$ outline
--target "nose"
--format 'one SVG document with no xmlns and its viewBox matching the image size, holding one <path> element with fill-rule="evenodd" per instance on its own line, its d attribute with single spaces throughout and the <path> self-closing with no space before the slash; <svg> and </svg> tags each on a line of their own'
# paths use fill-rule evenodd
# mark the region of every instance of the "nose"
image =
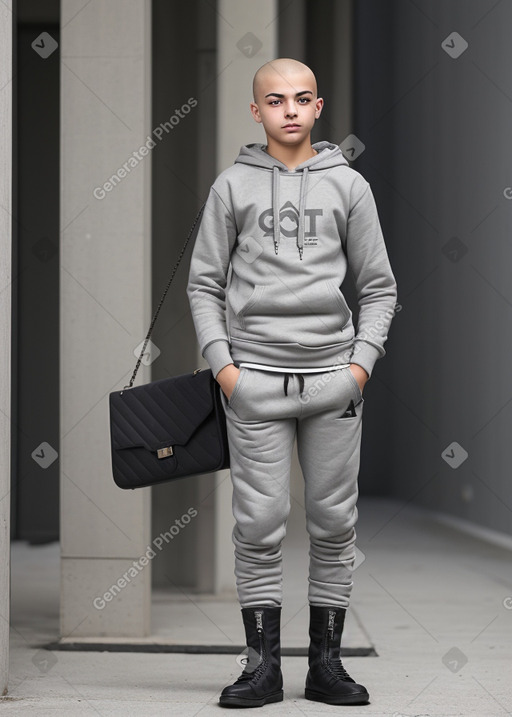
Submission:
<svg viewBox="0 0 512 717">
<path fill-rule="evenodd" d="M 285 115 L 287 118 L 296 116 L 297 112 L 294 101 L 292 100 L 288 100 L 286 106 L 285 111 Z"/>
</svg>

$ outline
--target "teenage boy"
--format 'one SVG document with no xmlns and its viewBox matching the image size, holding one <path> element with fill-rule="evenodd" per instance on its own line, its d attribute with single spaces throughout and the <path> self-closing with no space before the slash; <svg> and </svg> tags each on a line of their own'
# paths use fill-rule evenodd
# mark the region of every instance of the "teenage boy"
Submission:
<svg viewBox="0 0 512 717">
<path fill-rule="evenodd" d="M 340 642 L 353 582 L 364 386 L 384 349 L 397 298 L 397 285 L 391 269 L 371 188 L 362 175 L 350 167 L 338 146 L 325 140 L 311 145 L 310 133 L 323 108 L 312 69 L 291 58 L 278 58 L 260 67 L 253 80 L 252 116 L 265 130 L 267 143 L 243 145 L 234 165 L 223 171 L 211 187 L 192 254 L 187 291 L 200 349 L 221 387 L 227 423 L 233 492 L 235 575 L 248 649 L 248 663 L 235 683 L 224 688 L 218 702 L 224 706 L 256 707 L 283 699 L 280 645 L 280 625 L 282 598 L 282 543 L 290 508 L 289 483 L 292 452 L 295 437 L 305 485 L 306 524 L 310 540 L 309 588 L 310 638 L 305 698 L 332 704 L 360 704 L 370 700 L 366 688 L 349 677 L 340 660 Z M 340 289 L 348 268 L 354 277 L 360 309 L 357 334 L 352 321 L 352 313 Z"/>
</svg>

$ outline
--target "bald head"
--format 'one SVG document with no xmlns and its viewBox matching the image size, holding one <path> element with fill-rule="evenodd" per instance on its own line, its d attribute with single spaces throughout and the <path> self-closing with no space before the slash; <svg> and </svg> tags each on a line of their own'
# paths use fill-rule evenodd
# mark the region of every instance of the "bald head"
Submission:
<svg viewBox="0 0 512 717">
<path fill-rule="evenodd" d="M 282 87 L 286 85 L 289 90 L 294 89 L 301 90 L 308 89 L 304 87 L 297 86 L 306 82 L 317 96 L 317 85 L 315 76 L 311 69 L 303 63 L 292 58 L 277 58 L 266 63 L 259 68 L 255 74 L 253 80 L 253 97 L 255 103 L 261 102 L 265 94 L 276 88 L 271 85 L 276 85 Z"/>
</svg>

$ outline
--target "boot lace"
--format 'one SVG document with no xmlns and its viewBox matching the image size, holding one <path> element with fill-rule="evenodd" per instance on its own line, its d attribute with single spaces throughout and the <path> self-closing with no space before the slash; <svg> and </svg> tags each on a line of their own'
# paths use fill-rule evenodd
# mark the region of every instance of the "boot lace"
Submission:
<svg viewBox="0 0 512 717">
<path fill-rule="evenodd" d="M 332 661 L 334 660 L 329 661 L 329 667 L 332 674 L 336 677 L 342 680 L 347 681 L 353 681 L 352 679 L 344 667 L 340 659 Z"/>
<path fill-rule="evenodd" d="M 261 659 L 260 661 L 253 670 L 249 670 L 245 669 L 237 679 L 235 684 L 250 681 L 254 679 L 257 680 L 264 671 L 266 669 L 267 663 L 266 647 L 264 644 L 263 636 L 259 630 L 260 648 L 259 652 Z"/>
<path fill-rule="evenodd" d="M 237 679 L 235 684 L 253 680 L 258 678 L 264 670 L 266 662 L 264 658 L 252 671 L 246 671 L 245 669 Z"/>
<path fill-rule="evenodd" d="M 329 657 L 328 653 L 326 654 L 324 663 L 329 672 L 335 677 L 343 681 L 355 682 L 349 674 L 344 667 L 340 658 Z"/>
</svg>

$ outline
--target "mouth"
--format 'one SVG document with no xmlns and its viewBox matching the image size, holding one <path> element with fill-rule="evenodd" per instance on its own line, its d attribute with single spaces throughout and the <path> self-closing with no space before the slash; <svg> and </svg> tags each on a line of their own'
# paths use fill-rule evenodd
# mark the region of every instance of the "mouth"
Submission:
<svg viewBox="0 0 512 717">
<path fill-rule="evenodd" d="M 294 131 L 300 129 L 300 125 L 296 124 L 288 124 L 283 127 L 283 128 L 288 131 Z"/>
</svg>

